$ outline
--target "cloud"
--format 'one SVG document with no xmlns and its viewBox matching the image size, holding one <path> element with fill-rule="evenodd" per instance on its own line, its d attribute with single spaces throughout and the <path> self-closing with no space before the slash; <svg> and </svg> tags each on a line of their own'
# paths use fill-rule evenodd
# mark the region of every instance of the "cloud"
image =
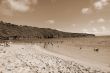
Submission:
<svg viewBox="0 0 110 73">
<path fill-rule="evenodd" d="M 110 34 L 110 32 L 109 28 L 108 30 L 106 26 L 102 26 L 100 27 L 102 32 L 100 33 L 108 35 L 109 32 Z"/>
<path fill-rule="evenodd" d="M 109 31 L 106 26 L 102 26 L 98 27 L 86 28 L 82 29 L 82 32 L 85 33 L 91 33 L 99 35 L 104 34 L 108 34 L 109 32 Z"/>
<path fill-rule="evenodd" d="M 13 13 L 14 12 L 25 12 L 29 11 L 37 4 L 37 0 L 1 0 L 0 7 L 0 9 L 4 12 L 6 11 L 10 12 L 9 11 Z M 3 10 L 4 10 L 5 11 L 3 11 Z"/>
<path fill-rule="evenodd" d="M 109 0 L 97 0 L 97 1 L 93 3 L 95 4 L 93 4 L 95 9 L 101 10 L 102 9 L 109 4 L 108 1 Z"/>
<path fill-rule="evenodd" d="M 25 1 L 18 1 L 12 0 L 8 0 L 8 2 L 10 6 L 10 8 L 16 11 L 24 12 L 29 10 L 29 5 L 28 7 L 27 1 L 23 0 Z"/>
<path fill-rule="evenodd" d="M 95 27 L 93 28 L 92 29 L 92 33 L 99 35 L 102 35 L 110 33 L 108 29 L 107 31 L 107 27 L 103 26 L 100 26 L 99 29 Z"/>
<path fill-rule="evenodd" d="M 100 31 L 96 28 L 94 28 L 96 27 L 92 28 L 93 33 L 100 33 Z"/>
<path fill-rule="evenodd" d="M 56 23 L 55 22 L 54 20 L 47 20 L 47 23 L 52 24 Z"/>
<path fill-rule="evenodd" d="M 82 8 L 82 11 L 81 9 L 82 14 L 89 14 L 93 12 L 95 8 L 97 10 L 102 10 L 104 8 L 109 4 L 109 0 L 93 0 L 94 2 L 92 4 L 92 8 L 90 5 L 90 8 Z"/>
<path fill-rule="evenodd" d="M 96 21 L 99 23 L 101 23 L 105 22 L 105 19 L 104 18 L 100 18 Z"/>
<path fill-rule="evenodd" d="M 107 28 L 104 26 L 99 27 L 103 30 L 101 31 L 104 31 L 105 32 Z"/>
<path fill-rule="evenodd" d="M 93 11 L 89 8 L 82 8 L 81 12 L 83 13 L 81 14 L 89 14 Z"/>
<path fill-rule="evenodd" d="M 97 24 L 98 22 L 98 24 L 105 23 L 106 23 L 107 19 L 106 21 L 104 18 L 100 18 L 98 19 L 89 21 L 88 24 L 91 24 L 89 25 L 93 24 Z"/>
<path fill-rule="evenodd" d="M 94 7 L 97 9 L 102 9 L 103 8 L 103 4 L 102 3 L 98 1 L 99 2 L 95 2 L 94 4 Z"/>
</svg>

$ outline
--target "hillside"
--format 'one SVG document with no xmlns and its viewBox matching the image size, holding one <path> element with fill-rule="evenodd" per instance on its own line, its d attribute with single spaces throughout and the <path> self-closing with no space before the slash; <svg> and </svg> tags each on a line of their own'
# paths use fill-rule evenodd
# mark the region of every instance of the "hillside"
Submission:
<svg viewBox="0 0 110 73">
<path fill-rule="evenodd" d="M 60 38 L 75 37 L 92 37 L 96 35 L 92 34 L 80 33 L 72 33 L 59 31 L 54 29 L 46 28 L 40 28 L 36 27 L 28 26 L 17 25 L 9 23 L 6 23 L 2 21 L 0 23 L 0 39 L 6 39 L 4 40 L 12 39 L 16 40 L 14 39 L 27 39 L 40 38 L 38 39 L 47 38 Z"/>
</svg>

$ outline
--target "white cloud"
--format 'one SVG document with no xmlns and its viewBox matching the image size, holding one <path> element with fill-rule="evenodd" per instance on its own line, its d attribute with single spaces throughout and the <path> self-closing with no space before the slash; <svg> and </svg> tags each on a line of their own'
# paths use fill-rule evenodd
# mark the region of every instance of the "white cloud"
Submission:
<svg viewBox="0 0 110 73">
<path fill-rule="evenodd" d="M 105 22 L 105 19 L 104 18 L 100 18 L 96 21 L 99 23 L 101 23 Z"/>
<path fill-rule="evenodd" d="M 2 11 L 2 13 L 6 11 L 11 12 L 9 13 L 13 12 L 12 13 L 16 11 L 17 12 L 26 12 L 32 10 L 30 9 L 34 9 L 32 8 L 37 4 L 37 0 L 2 0 L 0 4 L 0 8 Z M 3 11 L 4 9 L 5 11 Z"/>
<path fill-rule="evenodd" d="M 89 21 L 88 24 L 92 25 L 93 24 L 99 24 L 106 23 L 107 19 L 106 21 L 104 18 L 100 18 L 98 19 Z"/>
<path fill-rule="evenodd" d="M 29 10 L 29 7 L 27 3 L 27 0 L 20 1 L 12 0 L 8 0 L 8 2 L 11 8 L 12 9 L 16 11 L 19 11 L 24 12 Z"/>
<path fill-rule="evenodd" d="M 47 23 L 52 24 L 56 23 L 55 22 L 54 20 L 48 20 Z"/>
<path fill-rule="evenodd" d="M 105 6 L 109 4 L 108 1 L 109 0 L 100 0 L 103 4 L 103 6 Z"/>
<path fill-rule="evenodd" d="M 84 8 L 81 10 L 82 14 L 89 14 L 93 11 L 89 8 Z"/>
<path fill-rule="evenodd" d="M 99 33 L 98 29 L 96 28 L 92 28 L 93 33 Z"/>
<path fill-rule="evenodd" d="M 108 0 L 98 0 L 93 4 L 95 8 L 96 9 L 101 10 L 102 9 L 106 6 L 108 5 Z"/>
<path fill-rule="evenodd" d="M 94 7 L 97 9 L 102 9 L 103 8 L 103 4 L 99 1 L 94 3 Z"/>
<path fill-rule="evenodd" d="M 92 28 L 92 33 L 99 35 L 105 35 L 109 33 L 110 33 L 108 29 L 107 31 L 107 28 L 104 26 L 100 26 L 98 30 L 98 28 Z"/>
<path fill-rule="evenodd" d="M 102 31 L 106 31 L 107 28 L 105 26 L 101 26 Z"/>
<path fill-rule="evenodd" d="M 96 9 L 96 10 L 101 10 L 104 8 L 109 4 L 109 0 L 92 0 L 96 2 L 93 2 L 93 4 L 92 5 L 93 7 L 90 8 L 83 8 L 81 11 L 83 14 L 89 14 L 92 13 L 94 9 Z M 93 8 L 95 8 L 93 9 Z"/>
</svg>

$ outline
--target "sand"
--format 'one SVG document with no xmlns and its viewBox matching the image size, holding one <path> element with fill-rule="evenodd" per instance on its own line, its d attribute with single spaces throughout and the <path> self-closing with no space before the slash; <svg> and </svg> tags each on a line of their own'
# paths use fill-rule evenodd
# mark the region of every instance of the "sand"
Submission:
<svg viewBox="0 0 110 73">
<path fill-rule="evenodd" d="M 76 60 L 80 60 L 89 64 L 93 64 L 91 65 L 102 67 L 102 66 L 108 68 L 110 67 L 110 44 L 109 46 L 110 42 L 110 38 L 108 37 L 109 38 L 105 37 L 106 38 L 102 37 L 99 37 L 95 38 L 72 38 L 60 40 L 64 42 L 62 44 L 60 41 L 58 42 L 55 41 L 57 40 L 54 40 L 53 45 L 49 44 L 47 45 L 46 49 L 52 52 L 64 55 L 72 58 Z M 95 48 L 97 48 L 100 50 L 98 51 L 94 51 Z"/>
<path fill-rule="evenodd" d="M 37 43 L 30 44 L 32 43 L 11 43 L 10 46 L 6 47 L 7 46 L 0 46 L 0 73 L 105 73 L 110 72 L 110 68 L 109 67 L 101 66 L 97 66 L 90 64 L 92 63 L 87 63 L 83 61 L 69 57 L 65 56 L 64 55 L 53 52 L 50 51 L 42 47 L 41 44 L 39 47 L 38 43 L 36 44 Z"/>
</svg>

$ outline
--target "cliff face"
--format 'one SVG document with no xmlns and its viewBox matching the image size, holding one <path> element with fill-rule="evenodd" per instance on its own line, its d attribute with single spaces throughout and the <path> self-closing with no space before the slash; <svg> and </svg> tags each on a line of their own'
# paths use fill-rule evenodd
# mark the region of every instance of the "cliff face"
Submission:
<svg viewBox="0 0 110 73">
<path fill-rule="evenodd" d="M 92 37 L 96 35 L 92 34 L 80 33 L 70 33 L 59 31 L 54 29 L 46 28 L 41 28 L 28 26 L 16 25 L 9 23 L 5 23 L 1 21 L 0 24 L 0 39 L 18 39 L 23 38 L 21 39 L 30 38 L 40 38 L 38 39 L 47 38 L 60 38 L 75 37 Z"/>
</svg>

